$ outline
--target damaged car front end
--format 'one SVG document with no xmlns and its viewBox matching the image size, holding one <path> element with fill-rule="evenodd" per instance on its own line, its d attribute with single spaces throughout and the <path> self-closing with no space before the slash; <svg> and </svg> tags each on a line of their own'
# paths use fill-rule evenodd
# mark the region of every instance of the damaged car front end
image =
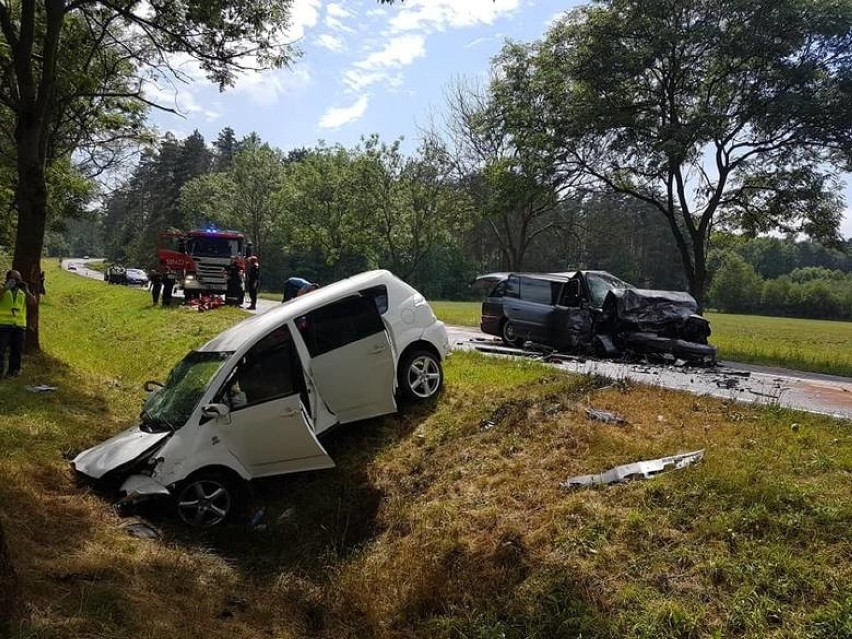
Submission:
<svg viewBox="0 0 852 639">
<path fill-rule="evenodd" d="M 520 346 L 527 342 L 543 344 L 565 352 L 592 354 L 607 358 L 647 356 L 671 360 L 681 360 L 702 365 L 713 365 L 716 360 L 716 349 L 707 342 L 710 332 L 709 322 L 697 313 L 698 305 L 689 293 L 638 289 L 608 273 L 601 271 L 578 271 L 559 273 L 496 273 L 482 276 L 476 281 L 494 284 L 482 306 L 482 332 L 499 336 L 507 345 Z"/>
</svg>

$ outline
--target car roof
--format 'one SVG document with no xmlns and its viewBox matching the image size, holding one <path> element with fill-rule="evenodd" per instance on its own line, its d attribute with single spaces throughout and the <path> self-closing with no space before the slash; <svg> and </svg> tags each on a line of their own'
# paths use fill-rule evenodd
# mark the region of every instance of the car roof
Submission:
<svg viewBox="0 0 852 639">
<path fill-rule="evenodd" d="M 573 272 L 546 273 L 524 272 L 496 272 L 483 275 L 476 278 L 475 282 L 492 282 L 496 283 L 506 279 L 510 276 L 522 277 L 542 280 L 563 282 L 572 279 L 579 271 Z"/>
<path fill-rule="evenodd" d="M 395 286 L 408 294 L 416 292 L 413 288 L 386 270 L 373 270 L 333 283 L 284 303 L 273 309 L 240 322 L 212 339 L 197 350 L 204 351 L 235 351 L 247 344 L 253 344 L 274 329 L 321 306 L 347 297 L 372 286 L 385 285 L 389 290 Z"/>
</svg>

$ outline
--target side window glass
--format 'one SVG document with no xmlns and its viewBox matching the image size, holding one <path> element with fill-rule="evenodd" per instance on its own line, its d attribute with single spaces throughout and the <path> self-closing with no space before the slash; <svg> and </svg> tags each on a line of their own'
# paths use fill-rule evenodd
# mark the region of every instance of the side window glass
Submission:
<svg viewBox="0 0 852 639">
<path fill-rule="evenodd" d="M 520 296 L 520 282 L 519 278 L 515 277 L 510 277 L 505 281 L 506 285 L 504 297 L 519 298 Z"/>
<path fill-rule="evenodd" d="M 581 288 L 581 283 L 579 279 L 574 278 L 565 283 L 562 293 L 560 304 L 561 306 L 572 307 L 580 307 L 582 299 Z"/>
<path fill-rule="evenodd" d="M 316 357 L 385 330 L 384 325 L 373 301 L 365 297 L 353 296 L 325 306 L 297 319 L 296 324 L 312 357 Z"/>
<path fill-rule="evenodd" d="M 503 280 L 497 284 L 489 295 L 489 297 L 504 297 L 506 293 L 507 285 L 507 281 Z"/>
<path fill-rule="evenodd" d="M 523 278 L 521 281 L 521 299 L 531 302 L 540 304 L 551 305 L 553 300 L 551 282 L 543 280 L 528 278 Z"/>
<path fill-rule="evenodd" d="M 383 285 L 380 285 L 360 291 L 361 295 L 373 301 L 379 313 L 383 315 L 387 312 L 389 304 L 388 298 L 387 287 Z"/>
<path fill-rule="evenodd" d="M 235 410 L 291 395 L 299 391 L 297 382 L 298 358 L 289 331 L 286 326 L 275 330 L 249 351 L 237 367 L 235 373 L 226 384 L 222 400 Z"/>
</svg>

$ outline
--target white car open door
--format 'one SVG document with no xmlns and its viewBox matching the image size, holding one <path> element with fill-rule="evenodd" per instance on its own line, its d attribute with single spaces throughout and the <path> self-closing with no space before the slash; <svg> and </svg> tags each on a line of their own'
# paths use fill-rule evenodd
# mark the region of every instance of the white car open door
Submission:
<svg viewBox="0 0 852 639">
<path fill-rule="evenodd" d="M 341 424 L 394 412 L 396 408 L 394 393 L 395 360 L 390 338 L 374 302 L 367 297 L 353 296 L 322 306 L 295 321 L 311 357 L 309 368 L 311 377 L 322 399 Z"/>
<path fill-rule="evenodd" d="M 216 421 L 217 435 L 254 477 L 333 467 L 334 463 L 315 437 L 310 416 L 306 408 L 307 394 L 302 368 L 288 328 L 284 326 L 277 329 L 251 349 L 237 366 L 222 390 L 220 401 L 232 409 L 227 417 Z"/>
</svg>

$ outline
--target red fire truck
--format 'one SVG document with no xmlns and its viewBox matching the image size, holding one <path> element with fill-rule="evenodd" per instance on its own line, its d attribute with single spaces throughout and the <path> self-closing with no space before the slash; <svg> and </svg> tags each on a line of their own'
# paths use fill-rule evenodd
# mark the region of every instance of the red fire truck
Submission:
<svg viewBox="0 0 852 639">
<path fill-rule="evenodd" d="M 252 243 L 246 241 L 244 234 L 236 231 L 222 231 L 211 229 L 198 229 L 187 232 L 177 231 L 160 232 L 157 255 L 160 268 L 167 266 L 175 272 L 178 285 L 183 288 L 185 299 L 190 300 L 201 295 L 212 294 L 221 295 L 226 293 L 227 284 L 224 270 L 236 257 L 241 268 L 245 269 L 245 259 L 252 255 Z"/>
</svg>

